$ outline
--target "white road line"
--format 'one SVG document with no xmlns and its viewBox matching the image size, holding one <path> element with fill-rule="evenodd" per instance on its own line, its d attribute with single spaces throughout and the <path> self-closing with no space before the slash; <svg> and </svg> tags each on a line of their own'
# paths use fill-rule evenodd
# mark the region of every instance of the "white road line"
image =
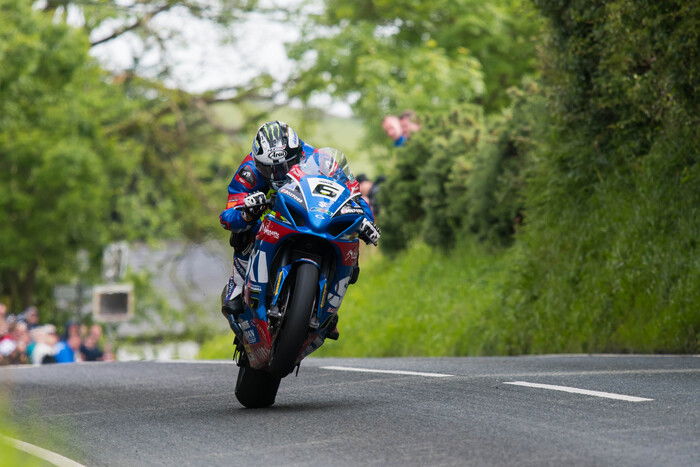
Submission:
<svg viewBox="0 0 700 467">
<path fill-rule="evenodd" d="M 455 375 L 448 374 L 423 372 L 396 370 L 386 370 L 362 368 L 338 366 L 322 366 L 321 369 L 341 371 L 357 372 L 374 373 L 391 374 L 415 376 L 434 377 L 442 378 L 443 377 L 451 377 Z"/>
<path fill-rule="evenodd" d="M 571 387 L 555 385 L 517 381 L 513 382 L 504 382 L 504 384 L 546 389 L 592 396 L 634 402 L 653 401 L 653 399 L 605 392 L 589 390 Z"/>
<path fill-rule="evenodd" d="M 48 450 L 29 443 L 2 435 L 0 437 L 16 448 L 48 462 L 59 467 L 85 467 L 85 466 L 54 452 Z"/>
<path fill-rule="evenodd" d="M 510 373 L 489 373 L 469 374 L 459 375 L 459 377 L 468 378 L 517 378 L 540 377 L 586 376 L 607 375 L 640 375 L 648 374 L 652 375 L 659 374 L 685 374 L 700 373 L 700 369 L 637 369 L 635 370 L 594 370 L 572 371 L 549 371 Z"/>
</svg>

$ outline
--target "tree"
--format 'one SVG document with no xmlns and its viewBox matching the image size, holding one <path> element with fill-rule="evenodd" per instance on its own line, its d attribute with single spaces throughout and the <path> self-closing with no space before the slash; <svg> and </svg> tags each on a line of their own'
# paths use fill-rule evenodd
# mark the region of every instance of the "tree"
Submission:
<svg viewBox="0 0 700 467">
<path fill-rule="evenodd" d="M 112 145 L 95 117 L 102 112 L 103 75 L 87 56 L 88 43 L 84 35 L 62 24 L 56 24 L 20 0 L 0 0 L 0 56 L 3 66 L 0 70 L 0 283 L 3 293 L 10 295 L 14 309 L 32 304 L 39 274 L 60 275 L 75 267 L 77 249 L 96 250 L 108 237 L 106 217 L 110 192 L 109 165 L 120 165 L 121 161 L 109 160 L 115 156 Z"/>
<path fill-rule="evenodd" d="M 353 101 L 356 112 L 368 120 L 370 129 L 379 137 L 378 120 L 385 114 L 411 108 L 423 113 L 469 102 L 483 104 L 488 111 L 500 108 L 508 102 L 505 90 L 508 86 L 517 85 L 524 74 L 534 72 L 534 44 L 531 40 L 538 30 L 539 23 L 523 1 L 513 0 L 486 2 L 475 0 L 439 0 L 435 1 L 401 0 L 392 2 L 341 0 L 327 0 L 321 13 L 310 17 L 301 41 L 290 48 L 290 55 L 300 63 L 300 71 L 293 94 L 306 98 L 320 92 L 328 92 L 337 97 Z"/>
<path fill-rule="evenodd" d="M 53 20 L 52 15 L 37 11 L 19 0 L 0 0 L 0 120 L 0 296 L 9 296 L 15 311 L 34 302 L 38 293 L 42 301 L 49 300 L 52 285 L 75 278 L 78 250 L 88 251 L 95 267 L 103 246 L 114 240 L 144 240 L 186 237 L 197 240 L 217 227 L 216 215 L 221 206 L 221 180 L 229 178 L 227 156 L 240 150 L 223 131 L 237 135 L 238 128 L 221 128 L 212 115 L 211 105 L 221 100 L 215 93 L 193 95 L 128 72 L 111 78 L 88 56 L 89 42 L 84 31 Z M 242 101 L 256 94 L 256 88 L 241 91 L 225 101 Z"/>
</svg>

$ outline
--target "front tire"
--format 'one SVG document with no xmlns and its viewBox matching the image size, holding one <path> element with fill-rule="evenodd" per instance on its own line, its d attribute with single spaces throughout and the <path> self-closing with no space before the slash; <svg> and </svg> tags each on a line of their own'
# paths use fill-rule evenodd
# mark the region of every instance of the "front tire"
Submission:
<svg viewBox="0 0 700 467">
<path fill-rule="evenodd" d="M 316 266 L 310 263 L 302 262 L 296 267 L 296 277 L 293 288 L 291 300 L 284 316 L 284 321 L 275 342 L 270 368 L 271 372 L 280 377 L 284 377 L 293 371 L 302 346 L 308 335 L 310 317 L 314 309 L 318 290 L 319 271 Z"/>
<path fill-rule="evenodd" d="M 243 354 L 236 384 L 235 393 L 236 397 L 241 404 L 248 408 L 261 408 L 268 407 L 274 404 L 281 378 L 262 370 L 258 370 L 247 366 L 247 359 Z"/>
</svg>

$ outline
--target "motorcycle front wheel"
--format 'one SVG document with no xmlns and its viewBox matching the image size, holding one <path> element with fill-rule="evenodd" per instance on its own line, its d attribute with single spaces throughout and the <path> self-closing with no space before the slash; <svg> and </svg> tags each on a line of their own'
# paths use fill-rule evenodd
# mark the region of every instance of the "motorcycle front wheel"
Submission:
<svg viewBox="0 0 700 467">
<path fill-rule="evenodd" d="M 313 264 L 302 262 L 296 268 L 295 279 L 289 305 L 286 310 L 281 328 L 278 333 L 275 343 L 270 366 L 271 373 L 282 378 L 292 372 L 294 368 L 302 346 L 308 335 L 310 318 L 314 308 L 318 291 L 319 271 Z"/>
<path fill-rule="evenodd" d="M 238 374 L 235 391 L 236 397 L 241 404 L 248 408 L 261 408 L 268 407 L 274 404 L 281 378 L 263 370 L 259 370 L 249 367 L 245 354 L 240 358 L 242 359 Z"/>
</svg>

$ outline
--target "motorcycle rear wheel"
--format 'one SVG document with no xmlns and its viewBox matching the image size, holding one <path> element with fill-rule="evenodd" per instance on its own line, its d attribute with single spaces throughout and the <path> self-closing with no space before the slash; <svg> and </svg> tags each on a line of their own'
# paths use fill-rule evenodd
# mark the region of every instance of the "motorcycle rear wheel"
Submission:
<svg viewBox="0 0 700 467">
<path fill-rule="evenodd" d="M 284 321 L 276 339 L 272 358 L 270 364 L 270 369 L 273 374 L 283 377 L 291 373 L 296 365 L 296 361 L 302 346 L 308 335 L 310 318 L 315 306 L 318 289 L 319 271 L 315 265 L 308 263 L 300 263 L 296 269 L 296 275 L 289 306 L 285 312 Z"/>
<path fill-rule="evenodd" d="M 258 370 L 248 366 L 247 358 L 243 355 L 237 379 L 235 391 L 236 397 L 241 404 L 248 408 L 261 408 L 268 407 L 274 404 L 281 378 L 263 370 Z"/>
</svg>

